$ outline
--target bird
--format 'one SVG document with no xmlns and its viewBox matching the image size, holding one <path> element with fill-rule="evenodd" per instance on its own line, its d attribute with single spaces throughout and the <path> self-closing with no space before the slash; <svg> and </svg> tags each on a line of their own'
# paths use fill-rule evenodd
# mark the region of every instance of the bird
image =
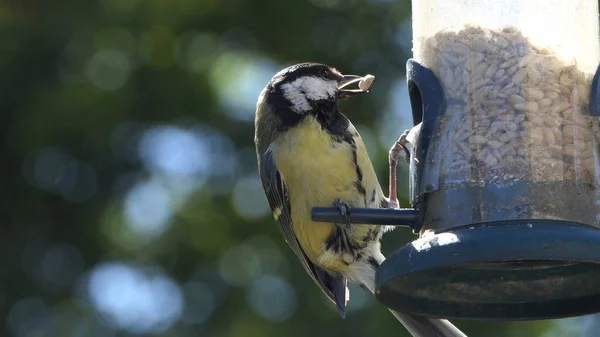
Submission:
<svg viewBox="0 0 600 337">
<path fill-rule="evenodd" d="M 335 68 L 321 63 L 305 62 L 289 66 L 275 74 L 258 95 L 255 117 L 255 143 L 260 179 L 271 210 L 285 240 L 297 257 L 305 270 L 330 301 L 336 305 L 341 317 L 345 319 L 346 305 L 349 299 L 348 280 L 356 283 L 371 294 L 375 293 L 375 272 L 385 258 L 380 250 L 380 242 L 384 232 L 391 230 L 392 226 L 362 225 L 350 224 L 349 217 L 352 207 L 383 208 L 399 208 L 395 193 L 386 198 L 379 183 L 364 143 L 356 129 L 347 117 L 339 111 L 338 102 L 367 93 L 370 78 L 354 75 L 345 75 Z M 448 320 L 433 319 L 389 310 L 414 337 L 467 337 Z M 311 208 L 332 206 L 336 208 L 346 217 L 346 223 L 316 223 L 311 220 Z M 390 164 L 400 157 L 397 152 L 407 149 L 399 140 L 390 151 Z M 360 88 L 350 89 L 357 82 Z M 390 165 L 390 182 L 392 178 L 392 169 Z"/>
</svg>

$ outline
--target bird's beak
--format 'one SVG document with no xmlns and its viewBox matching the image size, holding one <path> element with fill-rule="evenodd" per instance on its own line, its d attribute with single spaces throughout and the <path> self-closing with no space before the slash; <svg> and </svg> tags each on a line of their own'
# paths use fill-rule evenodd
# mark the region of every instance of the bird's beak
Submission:
<svg viewBox="0 0 600 337">
<path fill-rule="evenodd" d="M 338 99 L 344 99 L 362 94 L 368 92 L 368 90 L 364 90 L 359 88 L 357 89 L 348 89 L 347 87 L 355 83 L 359 83 L 365 77 L 354 75 L 344 75 L 342 79 L 338 85 Z"/>
</svg>

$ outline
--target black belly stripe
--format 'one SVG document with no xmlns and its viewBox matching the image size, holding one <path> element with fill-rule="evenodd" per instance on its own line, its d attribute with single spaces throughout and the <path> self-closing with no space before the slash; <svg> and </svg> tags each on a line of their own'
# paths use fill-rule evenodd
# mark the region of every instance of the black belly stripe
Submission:
<svg viewBox="0 0 600 337">
<path fill-rule="evenodd" d="M 350 123 L 348 119 L 338 111 L 336 101 L 334 100 L 325 99 L 323 100 L 313 102 L 313 113 L 317 121 L 321 126 L 325 130 L 329 133 L 333 140 L 337 142 L 344 142 L 350 145 L 352 152 L 352 161 L 355 168 L 356 178 L 353 183 L 359 193 L 364 196 L 365 204 L 367 204 L 366 190 L 362 182 L 363 177 L 363 173 L 358 164 L 357 151 L 357 146 L 354 137 L 360 137 L 356 131 L 352 132 L 348 130 Z"/>
<path fill-rule="evenodd" d="M 342 224 L 336 224 L 333 230 L 330 234 L 325 241 L 325 250 L 333 253 L 338 256 L 341 256 L 346 253 L 355 256 L 356 259 L 363 256 L 363 252 L 361 251 L 365 246 L 359 242 L 354 242 L 351 238 L 351 228 L 346 225 Z M 348 262 L 342 261 L 344 263 L 348 265 Z"/>
<path fill-rule="evenodd" d="M 357 189 L 360 194 L 365 195 L 366 195 L 366 190 L 360 181 L 356 180 L 353 184 Z"/>
<path fill-rule="evenodd" d="M 375 240 L 376 233 L 375 229 L 369 229 L 362 239 L 363 243 L 363 248 L 367 246 L 366 245 Z"/>
<path fill-rule="evenodd" d="M 342 234 L 339 227 L 335 226 L 333 230 L 325 242 L 325 249 L 333 251 L 337 253 L 341 251 L 342 245 L 340 239 L 342 235 Z"/>
<path fill-rule="evenodd" d="M 363 175 L 361 170 L 358 164 L 357 153 L 357 149 L 353 139 L 352 140 L 351 146 L 352 144 L 353 163 L 354 165 L 356 170 L 357 180 L 360 182 L 362 182 Z"/>
<path fill-rule="evenodd" d="M 357 152 L 357 148 L 356 143 L 354 139 L 353 134 L 348 133 L 344 135 L 344 141 L 350 144 L 352 152 L 352 162 L 355 168 L 356 175 L 356 179 L 353 183 L 359 193 L 365 197 L 365 206 L 367 202 L 366 195 L 366 190 L 362 182 L 363 174 L 361 169 L 358 163 Z"/>
</svg>

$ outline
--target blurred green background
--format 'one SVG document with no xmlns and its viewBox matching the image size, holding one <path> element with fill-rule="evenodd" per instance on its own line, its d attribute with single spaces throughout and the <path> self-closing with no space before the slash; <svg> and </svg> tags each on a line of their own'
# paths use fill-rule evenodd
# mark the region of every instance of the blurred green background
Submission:
<svg viewBox="0 0 600 337">
<path fill-rule="evenodd" d="M 259 92 L 277 70 L 297 62 L 314 61 L 330 64 L 347 73 L 376 75 L 370 94 L 343 104 L 341 109 L 352 119 L 365 140 L 383 185 L 387 185 L 387 150 L 399 134 L 411 124 L 404 74 L 405 62 L 411 54 L 410 1 L 381 0 L 252 1 L 248 0 L 138 0 L 62 1 L 16 0 L 0 2 L 0 193 L 2 221 L 0 245 L 0 336 L 35 337 L 192 336 L 196 337 L 339 336 L 409 336 L 393 317 L 360 289 L 352 286 L 347 318 L 343 321 L 302 269 L 280 235 L 272 219 L 257 176 L 253 135 L 254 106 Z M 454 322 L 471 336 L 599 336 L 600 326 L 594 316 L 530 323 Z M 387 254 L 415 237 L 401 228 L 387 235 L 382 245 Z M 400 194 L 407 196 L 406 167 L 400 167 Z"/>
</svg>

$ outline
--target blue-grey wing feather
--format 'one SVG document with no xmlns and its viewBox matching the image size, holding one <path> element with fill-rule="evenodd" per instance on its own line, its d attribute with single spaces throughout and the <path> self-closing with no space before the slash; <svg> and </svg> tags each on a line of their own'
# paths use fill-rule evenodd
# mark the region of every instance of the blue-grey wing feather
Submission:
<svg viewBox="0 0 600 337">
<path fill-rule="evenodd" d="M 300 245 L 292 229 L 291 206 L 286 185 L 278 171 L 271 151 L 267 150 L 260 158 L 259 163 L 259 169 L 261 181 L 270 206 L 272 211 L 280 213 L 277 219 L 281 231 L 284 238 L 292 250 L 296 255 L 304 268 L 310 276 L 330 300 L 336 305 L 341 316 L 345 318 L 347 280 L 344 277 L 331 274 L 314 264 L 310 261 Z"/>
</svg>

